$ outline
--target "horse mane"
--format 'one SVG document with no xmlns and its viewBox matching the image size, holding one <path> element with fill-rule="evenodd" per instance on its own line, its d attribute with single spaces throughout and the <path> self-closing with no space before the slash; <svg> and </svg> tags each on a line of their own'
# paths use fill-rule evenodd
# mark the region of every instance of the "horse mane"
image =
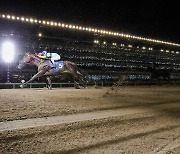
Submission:
<svg viewBox="0 0 180 154">
<path fill-rule="evenodd" d="M 26 54 L 31 57 L 32 61 L 36 61 L 41 62 L 43 60 L 44 62 L 44 60 L 36 56 L 36 55 L 29 52 L 26 53 Z"/>
</svg>

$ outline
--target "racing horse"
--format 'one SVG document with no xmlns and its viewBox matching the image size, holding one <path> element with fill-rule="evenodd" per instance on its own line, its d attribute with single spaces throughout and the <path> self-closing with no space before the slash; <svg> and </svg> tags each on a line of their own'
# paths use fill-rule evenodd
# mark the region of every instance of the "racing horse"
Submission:
<svg viewBox="0 0 180 154">
<path fill-rule="evenodd" d="M 18 66 L 17 67 L 18 69 L 22 69 L 26 64 L 29 64 L 37 66 L 38 70 L 38 71 L 31 79 L 26 82 L 21 84 L 20 87 L 22 88 L 29 83 L 30 83 L 40 77 L 46 77 L 46 84 L 48 89 L 52 89 L 51 76 L 56 75 L 58 75 L 64 73 L 70 73 L 72 76 L 74 80 L 75 86 L 75 88 L 79 89 L 81 84 L 85 89 L 86 85 L 86 82 L 84 77 L 80 70 L 74 62 L 68 61 L 59 61 L 55 62 L 56 67 L 54 68 L 52 68 L 52 63 L 51 61 L 46 59 L 42 59 L 36 56 L 36 54 L 29 53 L 25 53 L 25 54 L 21 61 L 20 59 Z"/>
<path fill-rule="evenodd" d="M 172 70 L 170 69 L 159 69 L 151 67 L 147 67 L 147 71 L 150 72 L 150 82 L 154 81 L 158 82 L 163 81 L 165 81 L 169 83 L 171 82 L 171 74 Z"/>
</svg>

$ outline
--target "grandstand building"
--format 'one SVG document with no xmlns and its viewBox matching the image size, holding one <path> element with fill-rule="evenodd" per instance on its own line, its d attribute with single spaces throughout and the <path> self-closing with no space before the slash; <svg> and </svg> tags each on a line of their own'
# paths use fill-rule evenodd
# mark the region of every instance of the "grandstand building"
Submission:
<svg viewBox="0 0 180 154">
<path fill-rule="evenodd" d="M 127 79 L 132 81 L 141 80 L 149 80 L 151 74 L 147 71 L 147 67 L 152 66 L 154 63 L 160 69 L 166 69 L 171 70 L 171 78 L 175 80 L 180 80 L 180 44 L 158 40 L 156 39 L 147 38 L 105 30 L 98 28 L 85 27 L 63 23 L 56 21 L 43 20 L 19 16 L 0 14 L 0 46 L 6 40 L 11 40 L 15 45 L 15 55 L 14 60 L 10 63 L 6 64 L 0 55 L 0 83 L 7 82 L 7 76 L 9 73 L 9 82 L 20 82 L 21 78 L 27 80 L 37 72 L 37 69 L 33 66 L 26 66 L 23 70 L 18 70 L 16 67 L 20 59 L 24 56 L 25 52 L 40 52 L 44 50 L 48 50 L 52 52 L 56 52 L 61 55 L 61 60 L 67 60 L 75 62 L 77 65 L 88 73 L 90 80 L 94 81 L 95 80 L 107 81 L 116 80 L 121 74 L 126 75 Z M 56 78 L 53 80 L 59 82 L 60 78 Z"/>
</svg>

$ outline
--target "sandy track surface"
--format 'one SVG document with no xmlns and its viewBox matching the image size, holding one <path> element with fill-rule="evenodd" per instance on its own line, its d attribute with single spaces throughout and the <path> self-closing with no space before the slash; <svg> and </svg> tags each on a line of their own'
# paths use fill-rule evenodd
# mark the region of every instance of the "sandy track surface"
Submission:
<svg viewBox="0 0 180 154">
<path fill-rule="evenodd" d="M 152 109 L 136 107 L 132 108 L 119 109 L 100 111 L 93 112 L 74 114 L 75 115 L 57 116 L 41 118 L 36 118 L 21 120 L 17 120 L 5 122 L 0 122 L 0 131 L 15 130 L 20 129 L 35 128 L 33 127 L 43 126 L 54 125 L 71 123 L 83 121 L 93 120 L 98 119 L 102 119 L 112 117 L 124 116 L 126 115 L 139 113 L 150 112 L 171 108 L 175 108 L 179 107 L 180 109 L 180 102 L 179 104 L 175 103 L 170 103 L 172 104 L 163 104 L 150 106 L 154 108 Z"/>
<path fill-rule="evenodd" d="M 128 87 L 123 90 L 122 89 L 117 93 L 107 88 L 99 89 L 90 88 L 85 90 L 65 89 L 55 89 L 51 91 L 43 89 L 36 89 L 0 90 L 0 110 L 2 114 L 0 116 L 1 123 L 0 124 L 0 153 L 75 153 L 119 153 L 179 153 L 180 149 L 180 87 L 162 87 Z M 27 121 L 31 121 L 27 127 L 23 128 L 26 125 L 17 125 L 17 122 Z M 62 122 L 54 123 L 51 118 L 59 119 Z M 39 120 L 39 123 L 32 120 Z M 47 125 L 47 121 L 52 124 Z M 32 126 L 32 121 L 35 122 Z M 36 125 L 35 127 L 30 127 Z"/>
</svg>

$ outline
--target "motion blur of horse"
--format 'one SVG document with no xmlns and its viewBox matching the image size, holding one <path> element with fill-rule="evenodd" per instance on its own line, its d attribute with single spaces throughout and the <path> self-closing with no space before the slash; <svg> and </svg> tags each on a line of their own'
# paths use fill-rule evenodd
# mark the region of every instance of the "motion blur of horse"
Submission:
<svg viewBox="0 0 180 154">
<path fill-rule="evenodd" d="M 161 79 L 166 80 L 170 80 L 170 70 L 164 69 L 155 69 L 151 67 L 149 67 L 148 70 L 150 71 L 152 80 L 154 79 L 159 80 Z"/>
<path fill-rule="evenodd" d="M 74 62 L 68 61 L 59 61 L 55 62 L 56 66 L 56 68 L 52 68 L 52 64 L 50 60 L 45 60 L 38 57 L 34 54 L 29 53 L 25 53 L 24 57 L 19 62 L 18 68 L 21 69 L 26 65 L 24 64 L 28 64 L 37 66 L 38 70 L 37 74 L 34 75 L 30 80 L 26 82 L 21 84 L 21 88 L 22 88 L 29 83 L 30 83 L 40 77 L 46 77 L 46 84 L 48 89 L 52 89 L 51 76 L 53 76 L 58 75 L 63 73 L 67 73 L 71 74 L 74 80 L 75 88 L 79 89 L 80 87 L 81 86 L 86 87 L 86 79 L 84 75 L 80 72 L 80 70 Z"/>
<path fill-rule="evenodd" d="M 170 83 L 171 79 L 171 76 L 170 78 L 172 70 L 168 69 L 162 69 L 154 67 L 147 67 L 147 71 L 150 72 L 150 81 L 154 81 L 158 82 L 161 81 L 165 81 L 169 83 Z"/>
</svg>

